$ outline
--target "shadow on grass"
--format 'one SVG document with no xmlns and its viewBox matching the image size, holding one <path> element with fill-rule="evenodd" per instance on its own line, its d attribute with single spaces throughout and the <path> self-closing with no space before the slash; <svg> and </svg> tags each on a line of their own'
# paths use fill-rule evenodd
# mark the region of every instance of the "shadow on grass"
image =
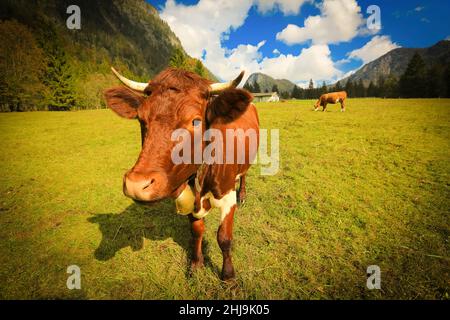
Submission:
<svg viewBox="0 0 450 320">
<path fill-rule="evenodd" d="M 186 251 L 187 261 L 186 262 L 189 267 L 192 255 L 192 247 L 193 243 L 190 224 L 188 217 L 177 215 L 175 206 L 173 201 L 167 200 L 156 204 L 148 205 L 133 203 L 121 213 L 111 213 L 97 214 L 87 220 L 98 225 L 102 234 L 102 239 L 97 249 L 95 250 L 94 255 L 97 260 L 105 261 L 109 260 L 115 256 L 117 252 L 124 248 L 129 247 L 134 251 L 138 251 L 143 248 L 144 238 L 151 240 L 163 240 L 171 238 Z M 203 241 L 203 251 L 205 258 L 205 265 L 218 272 L 218 267 L 212 264 L 209 258 L 209 246 L 208 242 L 205 238 Z"/>
</svg>

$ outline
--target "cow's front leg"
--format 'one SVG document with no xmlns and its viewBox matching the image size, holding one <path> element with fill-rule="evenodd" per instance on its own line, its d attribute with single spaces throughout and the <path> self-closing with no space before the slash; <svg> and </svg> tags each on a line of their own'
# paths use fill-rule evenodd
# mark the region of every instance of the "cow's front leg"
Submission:
<svg viewBox="0 0 450 320">
<path fill-rule="evenodd" d="M 327 103 L 324 103 L 323 106 L 323 110 L 321 111 L 325 112 L 327 107 Z"/>
<path fill-rule="evenodd" d="M 204 259 L 202 252 L 202 243 L 203 235 L 205 228 L 203 219 L 199 219 L 195 218 L 191 213 L 189 217 L 191 224 L 191 228 L 193 239 L 193 255 L 191 263 L 191 269 L 194 270 L 198 268 L 203 266 Z"/>
<path fill-rule="evenodd" d="M 245 181 L 246 175 L 244 175 L 240 177 L 240 185 L 239 189 L 238 198 L 237 197 L 238 204 L 242 204 L 245 202 L 246 196 L 246 185 Z"/>
<path fill-rule="evenodd" d="M 341 112 L 345 112 L 345 104 L 344 99 L 341 103 Z"/>
<path fill-rule="evenodd" d="M 222 220 L 218 230 L 217 237 L 218 243 L 222 251 L 223 257 L 223 263 L 221 279 L 225 281 L 235 278 L 235 272 L 233 267 L 231 255 L 232 237 L 233 227 L 234 213 L 236 209 L 236 203 L 234 205 L 221 208 Z"/>
</svg>

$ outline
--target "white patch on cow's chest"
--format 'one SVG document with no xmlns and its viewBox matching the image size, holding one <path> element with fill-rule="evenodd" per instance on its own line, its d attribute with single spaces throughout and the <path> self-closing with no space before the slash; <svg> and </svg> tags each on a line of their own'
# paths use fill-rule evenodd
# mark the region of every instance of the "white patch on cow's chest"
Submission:
<svg viewBox="0 0 450 320">
<path fill-rule="evenodd" d="M 340 98 L 337 98 L 335 104 L 336 102 L 336 104 L 340 102 Z"/>
<path fill-rule="evenodd" d="M 220 199 L 216 199 L 211 192 L 207 192 L 200 200 L 200 209 L 198 212 L 194 212 L 194 206 L 195 196 L 193 191 L 189 185 L 187 186 L 176 200 L 178 213 L 186 215 L 190 213 L 196 218 L 199 219 L 206 217 L 213 208 L 218 208 L 221 212 L 221 223 L 229 213 L 234 205 L 236 205 L 236 190 L 231 190 Z M 202 164 L 197 171 L 195 182 L 195 192 L 200 193 L 202 189 L 198 178 L 203 176 L 205 168 L 205 164 Z M 209 201 L 211 206 L 208 210 L 204 206 L 204 202 L 205 200 Z M 238 174 L 236 177 L 236 181 L 238 181 L 242 174 Z"/>
<path fill-rule="evenodd" d="M 236 190 L 230 190 L 227 194 L 220 199 L 216 199 L 211 192 L 209 192 L 201 198 L 200 202 L 201 208 L 197 213 L 193 213 L 193 216 L 198 219 L 202 219 L 208 215 L 212 208 L 218 208 L 221 212 L 221 223 L 229 213 L 234 205 L 236 205 Z M 211 204 L 211 208 L 207 210 L 203 206 L 204 200 L 208 200 Z"/>
<path fill-rule="evenodd" d="M 214 198 L 211 192 L 208 192 L 207 194 L 200 198 L 200 209 L 198 212 L 194 212 L 193 215 L 195 218 L 200 219 L 201 219 L 207 216 L 211 210 L 213 208 L 209 208 L 208 211 L 203 205 L 204 200 L 209 200 Z M 212 204 L 210 200 L 211 206 Z"/>
<path fill-rule="evenodd" d="M 222 199 L 218 200 L 215 199 L 211 202 L 213 206 L 219 208 L 221 212 L 221 223 L 230 212 L 232 207 L 236 205 L 236 192 L 235 190 L 231 190 L 228 194 L 225 195 Z"/>
<path fill-rule="evenodd" d="M 177 213 L 181 215 L 187 215 L 193 212 L 194 208 L 194 204 L 195 198 L 194 193 L 191 187 L 187 184 L 185 188 L 182 192 L 176 199 L 175 201 L 176 205 Z"/>
</svg>

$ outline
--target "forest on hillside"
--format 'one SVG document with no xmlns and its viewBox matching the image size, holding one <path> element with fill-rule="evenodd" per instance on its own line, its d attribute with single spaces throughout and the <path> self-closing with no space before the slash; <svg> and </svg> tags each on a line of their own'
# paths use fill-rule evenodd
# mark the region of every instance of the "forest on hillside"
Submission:
<svg viewBox="0 0 450 320">
<path fill-rule="evenodd" d="M 109 69 L 113 66 L 126 76 L 145 83 L 159 72 L 169 66 L 180 67 L 196 72 L 207 78 L 215 79 L 199 60 L 193 59 L 186 54 L 177 38 L 166 23 L 160 19 L 155 8 L 141 0 L 132 0 L 125 3 L 120 0 L 107 1 L 103 0 L 94 1 L 84 0 L 71 1 L 67 0 L 45 0 L 34 2 L 23 0 L 3 0 L 0 4 L 0 67 L 0 106 L 1 112 L 45 110 L 57 111 L 106 108 L 102 91 L 118 82 Z M 82 15 L 80 30 L 69 30 L 66 25 L 67 14 L 66 9 L 73 1 L 80 6 Z"/>
</svg>

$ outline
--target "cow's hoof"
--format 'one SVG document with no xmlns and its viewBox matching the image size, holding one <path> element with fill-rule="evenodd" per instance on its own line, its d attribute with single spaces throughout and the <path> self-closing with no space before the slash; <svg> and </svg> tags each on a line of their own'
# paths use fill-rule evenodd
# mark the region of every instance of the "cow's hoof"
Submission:
<svg viewBox="0 0 450 320">
<path fill-rule="evenodd" d="M 192 272 L 196 272 L 195 271 L 204 267 L 204 265 L 203 258 L 202 260 L 196 261 L 192 261 L 191 264 L 191 268 L 190 268 Z"/>
<path fill-rule="evenodd" d="M 223 281 L 227 281 L 225 282 L 231 281 L 235 279 L 235 272 L 233 267 L 231 265 L 231 269 L 230 267 L 226 267 L 222 270 L 221 279 Z"/>
<path fill-rule="evenodd" d="M 236 277 L 234 272 L 231 274 L 223 274 L 222 272 L 221 280 L 225 282 L 230 282 L 234 281 Z"/>
</svg>

